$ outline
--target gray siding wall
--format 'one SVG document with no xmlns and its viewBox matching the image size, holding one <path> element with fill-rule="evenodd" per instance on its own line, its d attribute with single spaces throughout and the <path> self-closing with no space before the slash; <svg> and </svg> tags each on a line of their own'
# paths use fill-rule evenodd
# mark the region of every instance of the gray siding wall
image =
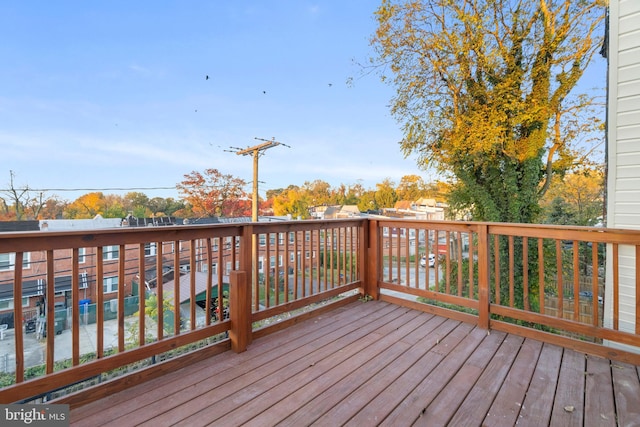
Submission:
<svg viewBox="0 0 640 427">
<path fill-rule="evenodd" d="M 611 0 L 610 6 L 608 130 L 608 183 L 607 226 L 617 228 L 640 229 L 640 0 Z M 635 332 L 636 293 L 635 247 L 630 245 L 621 246 L 619 255 L 620 305 L 620 331 Z M 612 305 L 613 280 L 612 259 L 612 251 L 610 246 L 607 253 L 607 289 L 605 297 L 605 324 L 611 326 L 613 314 Z"/>
</svg>

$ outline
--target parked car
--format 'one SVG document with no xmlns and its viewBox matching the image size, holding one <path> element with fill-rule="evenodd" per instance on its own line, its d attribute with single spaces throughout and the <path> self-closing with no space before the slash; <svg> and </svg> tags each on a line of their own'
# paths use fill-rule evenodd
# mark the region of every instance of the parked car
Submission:
<svg viewBox="0 0 640 427">
<path fill-rule="evenodd" d="M 593 299 L 593 293 L 590 291 L 580 291 L 579 293 L 579 297 L 581 298 L 585 298 L 591 300 Z M 599 295 L 598 298 L 598 302 L 599 304 L 603 304 L 603 297 Z"/>
<path fill-rule="evenodd" d="M 434 267 L 435 265 L 435 260 L 436 258 L 434 254 L 428 254 L 428 260 L 426 255 L 423 255 L 420 261 L 420 265 L 425 268 L 427 265 L 427 263 L 429 267 Z"/>
</svg>

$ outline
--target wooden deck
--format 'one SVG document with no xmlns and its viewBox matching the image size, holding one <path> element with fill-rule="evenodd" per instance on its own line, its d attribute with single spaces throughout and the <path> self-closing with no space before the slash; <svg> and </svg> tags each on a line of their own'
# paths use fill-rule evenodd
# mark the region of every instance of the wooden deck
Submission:
<svg viewBox="0 0 640 427">
<path fill-rule="evenodd" d="M 372 301 L 355 303 L 254 341 L 244 353 L 227 352 L 72 410 L 71 425 L 79 426 L 115 425 L 121 427 L 132 425 L 154 426 L 247 425 L 261 426 L 282 425 L 299 426 L 304 425 L 403 426 L 407 425 L 498 426 L 527 425 L 579 426 L 640 425 L 640 371 L 638 367 L 590 356 L 537 341 L 495 331 L 488 332 L 471 325 L 383 302 Z"/>
</svg>

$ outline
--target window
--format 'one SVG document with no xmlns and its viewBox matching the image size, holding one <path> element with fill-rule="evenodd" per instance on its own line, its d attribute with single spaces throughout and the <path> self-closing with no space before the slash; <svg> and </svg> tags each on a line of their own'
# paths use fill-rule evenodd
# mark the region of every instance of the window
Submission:
<svg viewBox="0 0 640 427">
<path fill-rule="evenodd" d="M 0 271 L 14 270 L 15 266 L 15 253 L 5 253 L 0 255 Z M 30 252 L 23 252 L 23 269 L 29 268 L 30 260 Z"/>
<path fill-rule="evenodd" d="M 263 259 L 261 256 L 258 261 L 258 269 L 261 273 L 263 270 Z"/>
<path fill-rule="evenodd" d="M 225 274 L 228 275 L 230 274 L 232 267 L 232 265 L 230 261 L 227 261 L 225 267 L 226 271 Z"/>
<path fill-rule="evenodd" d="M 15 254 L 8 254 L 4 253 L 6 254 L 0 254 L 0 271 L 7 270 L 12 270 L 14 264 L 13 260 L 15 256 Z"/>
<path fill-rule="evenodd" d="M 106 295 L 106 293 L 110 293 L 117 292 L 118 290 L 118 277 L 116 276 L 112 276 L 110 277 L 105 277 L 103 280 L 103 291 Z"/>
<path fill-rule="evenodd" d="M 278 236 L 278 241 L 280 245 L 283 245 L 284 243 L 284 233 L 279 233 Z"/>
<path fill-rule="evenodd" d="M 293 232 L 289 232 L 289 241 L 290 243 L 294 243 L 295 241 L 295 234 L 297 233 Z"/>
<path fill-rule="evenodd" d="M 119 255 L 119 247 L 114 245 L 115 246 L 107 246 L 103 247 L 103 260 L 117 260 Z"/>
<path fill-rule="evenodd" d="M 213 241 L 212 250 L 217 253 L 219 244 L 219 240 L 218 238 L 214 238 Z"/>
<path fill-rule="evenodd" d="M 145 243 L 145 256 L 155 256 L 156 254 L 156 244 L 155 242 L 151 242 L 149 243 Z"/>
<path fill-rule="evenodd" d="M 79 248 L 78 251 L 78 263 L 80 263 L 81 264 L 86 262 L 86 248 Z"/>
<path fill-rule="evenodd" d="M 274 268 L 276 264 L 276 257 L 274 256 L 270 256 L 270 268 Z"/>
<path fill-rule="evenodd" d="M 0 300 L 0 310 L 4 310 L 13 309 L 14 307 L 14 299 L 12 298 L 10 299 Z M 28 307 L 29 305 L 29 297 L 23 297 L 22 300 L 22 307 Z"/>
<path fill-rule="evenodd" d="M 218 272 L 218 264 L 216 263 L 212 263 L 211 268 L 211 273 L 212 275 L 216 275 Z"/>
<path fill-rule="evenodd" d="M 260 234 L 259 237 L 259 245 L 262 246 L 266 246 L 266 235 L 262 234 Z"/>
</svg>

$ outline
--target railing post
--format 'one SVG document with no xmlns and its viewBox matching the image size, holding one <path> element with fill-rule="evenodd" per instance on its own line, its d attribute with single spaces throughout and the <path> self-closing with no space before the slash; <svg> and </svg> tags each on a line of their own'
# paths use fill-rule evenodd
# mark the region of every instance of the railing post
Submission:
<svg viewBox="0 0 640 427">
<path fill-rule="evenodd" d="M 378 228 L 378 221 L 369 219 L 368 222 L 368 230 L 364 230 L 366 239 L 365 240 L 366 251 L 365 255 L 364 268 L 366 268 L 365 284 L 364 293 L 375 300 L 379 299 L 378 277 L 381 260 L 379 244 L 380 244 Z"/>
<path fill-rule="evenodd" d="M 229 332 L 229 336 L 231 341 L 232 350 L 237 353 L 245 351 L 252 340 L 251 309 L 251 294 L 246 272 L 235 270 L 230 272 L 230 293 L 229 297 L 231 328 Z"/>
<path fill-rule="evenodd" d="M 485 329 L 489 329 L 490 311 L 489 286 L 489 273 L 490 249 L 488 231 L 488 224 L 480 224 L 478 227 L 478 245 L 477 249 L 478 255 L 478 301 L 479 305 L 478 310 L 478 327 Z"/>
</svg>

